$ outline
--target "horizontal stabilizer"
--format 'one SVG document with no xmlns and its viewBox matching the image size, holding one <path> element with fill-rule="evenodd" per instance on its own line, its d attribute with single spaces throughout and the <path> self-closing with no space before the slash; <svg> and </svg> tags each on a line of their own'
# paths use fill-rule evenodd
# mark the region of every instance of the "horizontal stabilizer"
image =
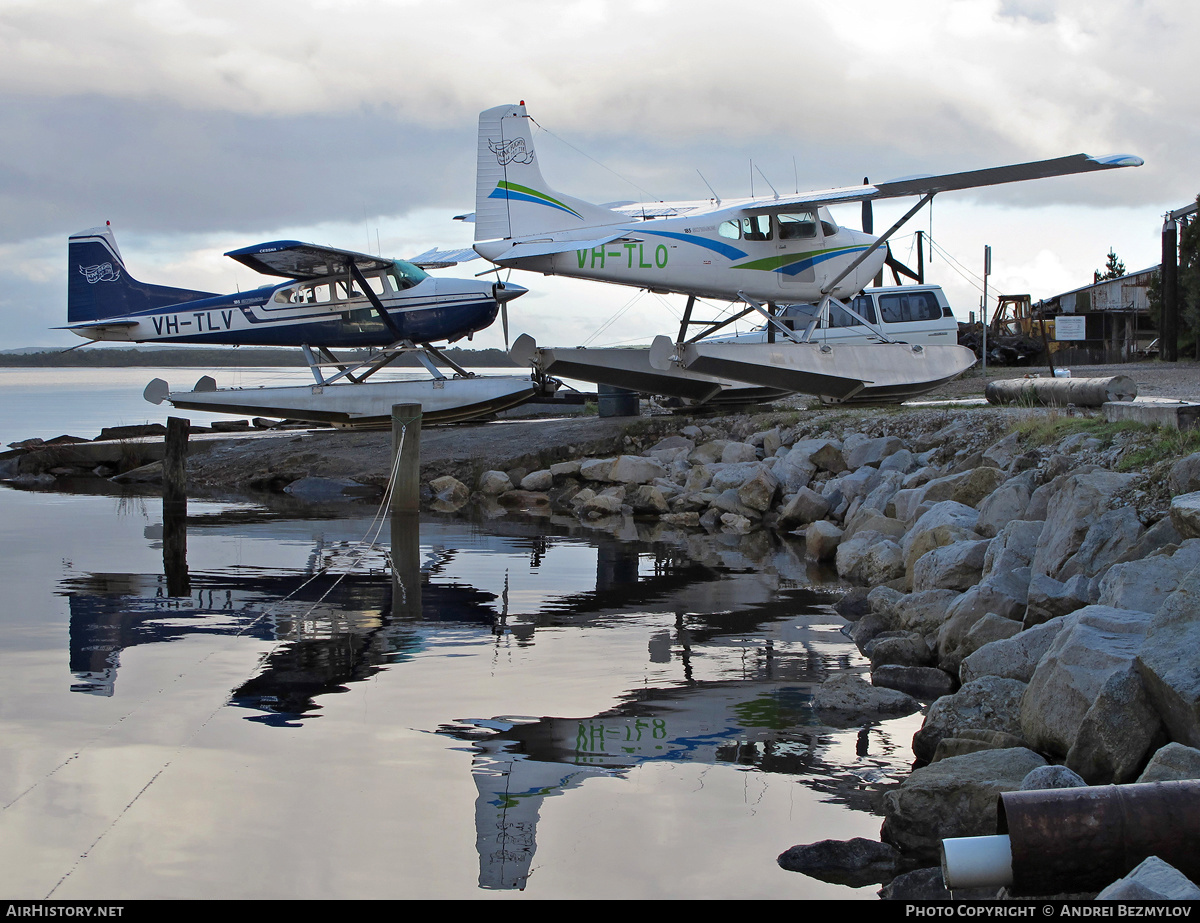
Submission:
<svg viewBox="0 0 1200 923">
<path fill-rule="evenodd" d="M 602 237 L 584 240 L 537 240 L 525 242 L 519 241 L 513 242 L 509 248 L 500 253 L 488 257 L 491 261 L 502 262 L 506 260 L 592 249 L 619 239 L 636 240 L 627 237 L 626 232 L 620 231 Z"/>
<path fill-rule="evenodd" d="M 425 270 L 447 268 L 458 264 L 479 258 L 478 254 L 470 247 L 452 250 L 441 250 L 433 248 L 407 261 Z"/>
</svg>

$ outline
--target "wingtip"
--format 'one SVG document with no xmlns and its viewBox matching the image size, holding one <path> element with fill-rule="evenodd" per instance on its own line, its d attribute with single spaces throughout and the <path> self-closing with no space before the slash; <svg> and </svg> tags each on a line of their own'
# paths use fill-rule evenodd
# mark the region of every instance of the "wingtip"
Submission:
<svg viewBox="0 0 1200 923">
<path fill-rule="evenodd" d="M 1112 155 L 1093 157 L 1089 158 L 1098 163 L 1110 167 L 1135 167 L 1144 165 L 1144 160 L 1136 155 L 1126 154 L 1112 154 Z"/>
</svg>

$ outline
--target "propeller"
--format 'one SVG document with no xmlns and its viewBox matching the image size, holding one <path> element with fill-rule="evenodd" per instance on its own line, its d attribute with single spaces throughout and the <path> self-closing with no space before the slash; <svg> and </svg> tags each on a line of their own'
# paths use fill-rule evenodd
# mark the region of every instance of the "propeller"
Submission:
<svg viewBox="0 0 1200 923">
<path fill-rule="evenodd" d="M 870 200 L 864 199 L 861 204 L 862 224 L 862 230 L 866 233 L 873 234 L 873 215 L 872 204 Z M 863 183 L 864 186 L 869 185 L 869 179 L 864 176 Z"/>
<path fill-rule="evenodd" d="M 502 325 L 506 351 L 509 347 L 509 324 L 507 302 L 525 293 L 527 289 L 522 286 L 505 282 L 497 281 L 492 288 L 493 296 L 500 306 Z"/>
</svg>

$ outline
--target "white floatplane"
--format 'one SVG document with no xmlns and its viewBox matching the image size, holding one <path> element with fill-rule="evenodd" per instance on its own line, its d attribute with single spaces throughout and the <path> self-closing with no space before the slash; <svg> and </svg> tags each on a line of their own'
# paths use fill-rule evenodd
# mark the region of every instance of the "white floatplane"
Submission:
<svg viewBox="0 0 1200 923">
<path fill-rule="evenodd" d="M 660 337 L 650 350 L 545 349 L 525 337 L 514 343 L 513 355 L 544 373 L 563 374 L 600 383 L 694 400 L 707 389 L 710 400 L 748 386 L 765 394 L 804 391 L 834 402 L 857 399 L 900 400 L 929 390 L 961 374 L 974 363 L 974 354 L 953 342 L 918 342 L 861 312 L 867 303 L 852 301 L 888 261 L 886 241 L 938 192 L 1140 165 L 1142 159 L 1127 155 L 1100 157 L 1079 154 L 1050 160 L 797 194 L 736 200 L 601 206 L 556 191 L 547 184 L 538 165 L 529 116 L 523 103 L 490 108 L 480 114 L 474 250 L 498 266 L 606 282 L 689 296 L 677 337 Z M 919 195 L 919 202 L 882 237 L 838 226 L 826 205 Z M 712 341 L 712 334 L 754 311 L 764 317 L 764 335 L 758 343 Z M 692 319 L 696 298 L 721 299 L 739 304 L 734 313 L 713 322 Z M 854 335 L 831 335 L 838 327 L 855 328 Z"/>
<path fill-rule="evenodd" d="M 460 367 L 435 347 L 434 342 L 452 342 L 490 326 L 501 313 L 507 330 L 506 303 L 527 291 L 523 287 L 499 282 L 431 277 L 424 269 L 448 265 L 437 261 L 408 262 L 290 240 L 270 241 L 225 254 L 260 273 L 285 279 L 246 292 L 224 295 L 139 282 L 129 274 L 108 225 L 73 234 L 69 241 L 68 330 L 90 340 L 134 342 L 301 347 L 314 380 L 312 385 L 218 390 L 212 377 L 204 376 L 191 391 L 175 391 L 159 378 L 147 385 L 144 397 L 155 404 L 165 400 L 180 408 L 233 413 L 262 413 L 302 420 L 349 425 L 372 425 L 388 420 L 392 403 L 422 403 L 425 418 L 432 422 L 460 421 L 503 410 L 527 401 L 553 385 L 540 376 L 479 376 Z M 414 355 L 431 377 L 420 380 L 385 381 L 371 377 L 404 355 Z M 334 348 L 370 349 L 365 358 L 338 358 Z"/>
</svg>

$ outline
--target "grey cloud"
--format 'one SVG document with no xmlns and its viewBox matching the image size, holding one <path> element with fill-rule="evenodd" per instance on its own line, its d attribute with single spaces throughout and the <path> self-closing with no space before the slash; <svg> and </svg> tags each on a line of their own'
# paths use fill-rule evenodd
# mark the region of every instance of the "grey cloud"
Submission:
<svg viewBox="0 0 1200 923">
<path fill-rule="evenodd" d="M 144 231 L 248 230 L 335 220 L 360 220 L 368 215 L 400 215 L 413 208 L 435 204 L 469 202 L 473 186 L 473 125 L 452 131 L 410 126 L 371 110 L 287 118 L 193 111 L 163 104 L 89 97 L 39 98 L 0 96 L 0 130 L 7 141 L 0 153 L 0 205 L 4 215 L 0 243 L 68 232 L 111 218 Z"/>
</svg>

